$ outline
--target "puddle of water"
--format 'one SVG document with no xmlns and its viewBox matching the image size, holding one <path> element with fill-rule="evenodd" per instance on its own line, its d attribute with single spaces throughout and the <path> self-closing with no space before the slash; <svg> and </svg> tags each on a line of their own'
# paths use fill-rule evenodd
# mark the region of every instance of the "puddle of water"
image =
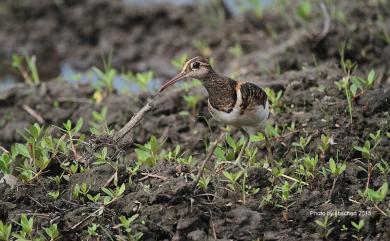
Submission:
<svg viewBox="0 0 390 241">
<path fill-rule="evenodd" d="M 8 89 L 12 87 L 17 83 L 16 79 L 11 76 L 6 76 L 1 80 L 0 81 L 0 92 L 6 91 Z"/>
<path fill-rule="evenodd" d="M 59 79 L 67 82 L 73 84 L 87 84 L 96 85 L 99 83 L 99 79 L 97 75 L 94 71 L 90 70 L 85 72 L 78 71 L 74 68 L 68 63 L 64 63 L 61 67 Z M 148 84 L 148 86 L 146 86 L 146 90 L 139 85 L 135 82 L 130 80 L 124 76 L 119 74 L 113 79 L 113 85 L 114 89 L 121 93 L 127 94 L 134 93 L 138 93 L 144 91 L 152 91 L 157 90 L 161 83 L 161 80 L 157 78 L 153 78 Z"/>
</svg>

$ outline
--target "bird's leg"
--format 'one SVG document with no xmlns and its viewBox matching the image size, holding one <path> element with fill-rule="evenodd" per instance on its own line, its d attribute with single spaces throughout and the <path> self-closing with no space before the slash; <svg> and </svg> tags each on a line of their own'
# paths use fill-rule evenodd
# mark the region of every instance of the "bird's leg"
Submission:
<svg viewBox="0 0 390 241">
<path fill-rule="evenodd" d="M 244 139 L 245 137 L 244 143 L 236 160 L 233 164 L 235 165 L 239 165 L 240 166 L 241 159 L 243 154 L 246 149 L 247 145 L 248 146 L 250 138 L 250 136 L 247 131 L 246 131 L 242 128 L 240 128 L 240 130 L 244 135 Z"/>
</svg>

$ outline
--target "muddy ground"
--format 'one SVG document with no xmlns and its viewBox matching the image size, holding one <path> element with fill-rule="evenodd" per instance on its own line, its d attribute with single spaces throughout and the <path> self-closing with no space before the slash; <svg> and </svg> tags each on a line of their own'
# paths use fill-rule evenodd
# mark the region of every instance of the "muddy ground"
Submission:
<svg viewBox="0 0 390 241">
<path fill-rule="evenodd" d="M 126 168 L 134 165 L 134 143 L 145 143 L 153 134 L 166 140 L 163 148 L 168 150 L 180 144 L 186 155 L 191 154 L 198 163 L 192 167 L 184 168 L 176 163 L 160 160 L 155 168 L 144 168 L 133 177 L 123 197 L 105 208 L 101 216 L 91 216 L 100 206 L 91 202 L 83 203 L 70 197 L 75 184 L 84 182 L 91 187 L 91 193 L 97 194 L 116 171 L 109 165 L 98 166 L 85 164 L 87 171 L 70 176 L 69 182 L 61 181 L 59 199 L 52 201 L 46 194 L 58 188 L 49 178 L 62 173 L 58 160 L 37 180 L 28 184 L 19 182 L 13 189 L 4 183 L 0 185 L 0 219 L 5 221 L 18 220 L 20 213 L 34 214 L 39 225 L 45 226 L 51 221 L 58 224 L 62 240 L 113 240 L 124 234 L 115 227 L 119 216 L 140 215 L 133 229 L 143 233 L 143 240 L 321 240 L 323 231 L 313 220 L 320 218 L 309 211 L 371 211 L 365 218 L 365 226 L 359 235 L 365 240 L 390 240 L 389 219 L 357 194 L 366 187 L 367 175 L 361 168 L 362 155 L 352 148 L 356 145 L 363 145 L 369 134 L 379 130 L 383 133 L 390 132 L 389 114 L 390 106 L 390 44 L 383 39 L 383 26 L 379 23 L 378 12 L 383 16 L 385 27 L 389 28 L 390 2 L 378 7 L 373 3 L 356 3 L 338 7 L 344 11 L 346 21 L 332 19 L 329 31 L 320 40 L 316 36 L 321 31 L 324 20 L 319 12 L 304 26 L 290 26 L 278 14 L 266 13 L 262 21 L 256 21 L 251 18 L 230 18 L 216 26 L 206 24 L 197 9 L 190 6 L 129 7 L 113 1 L 66 1 L 60 4 L 47 0 L 38 5 L 25 1 L 6 1 L 1 5 L 0 52 L 2 74 L 14 74 L 7 61 L 12 53 L 25 51 L 37 55 L 39 68 L 44 82 L 34 88 L 21 83 L 0 94 L 0 145 L 8 150 L 15 143 L 24 141 L 20 133 L 30 124 L 37 122 L 36 118 L 24 110 L 23 105 L 31 107 L 42 117 L 46 125 L 60 125 L 70 118 L 74 122 L 81 117 L 88 123 L 92 112 L 108 106 L 108 125 L 118 131 L 146 102 L 151 93 L 142 93 L 129 96 L 112 94 L 98 104 L 92 101 L 93 89 L 88 85 L 77 86 L 51 79 L 59 74 L 62 62 L 70 62 L 82 71 L 100 62 L 100 55 L 113 50 L 114 67 L 140 71 L 152 69 L 160 77 L 170 77 L 175 71 L 169 63 L 172 58 L 186 51 L 189 55 L 202 54 L 192 44 L 193 39 L 204 39 L 211 48 L 217 71 L 238 76 L 277 90 L 283 90 L 282 109 L 271 116 L 271 122 L 283 126 L 295 122 L 295 132 L 286 132 L 270 141 L 274 160 L 280 160 L 288 175 L 295 176 L 292 160 L 297 155 L 292 143 L 310 135 L 312 139 L 306 150 L 310 154 L 320 154 L 317 148 L 322 134 L 332 135 L 335 144 L 320 157 L 319 166 L 324 167 L 331 156 L 347 161 L 347 169 L 338 179 L 332 191 L 333 178 L 317 174 L 301 191 L 293 194 L 287 216 L 282 209 L 273 205 L 259 206 L 268 190 L 285 181 L 282 177 L 274 180 L 269 172 L 262 168 L 249 168 L 248 184 L 260 190 L 242 200 L 241 193 L 229 191 L 226 187 L 226 180 L 220 172 L 215 173 L 212 163 L 205 174 L 214 176 L 207 190 L 192 190 L 190 174 L 197 173 L 199 162 L 206 156 L 205 143 L 217 137 L 221 130 L 208 112 L 206 95 L 202 88 L 194 88 L 189 92 L 201 95 L 202 99 L 196 117 L 179 115 L 182 110 L 189 110 L 179 89 L 170 90 L 158 100 L 156 106 L 133 132 L 127 136 L 121 157 L 111 160 L 119 163 L 118 183 L 127 183 L 131 175 Z M 358 63 L 357 75 L 365 76 L 372 67 L 376 70 L 377 79 L 373 87 L 353 100 L 353 123 L 349 120 L 346 98 L 334 83 L 346 75 L 340 66 L 339 49 L 347 39 L 346 57 Z M 351 221 L 358 222 L 359 216 L 338 216 L 333 222 L 329 240 L 354 240 Z M 376 162 L 390 160 L 390 139 L 384 137 L 375 150 Z M 375 170 L 370 178 L 369 186 L 376 190 L 386 181 L 390 183 L 390 177 Z M 242 57 L 234 57 L 225 49 L 239 42 L 243 48 Z M 99 236 L 90 238 L 86 230 L 91 223 L 100 224 Z M 382 210 L 390 210 L 390 200 L 389 196 L 379 205 Z M 259 161 L 266 157 L 267 150 L 261 145 L 257 157 Z M 87 123 L 81 131 L 88 133 Z M 148 173 L 156 176 L 146 176 L 140 173 Z"/>
</svg>

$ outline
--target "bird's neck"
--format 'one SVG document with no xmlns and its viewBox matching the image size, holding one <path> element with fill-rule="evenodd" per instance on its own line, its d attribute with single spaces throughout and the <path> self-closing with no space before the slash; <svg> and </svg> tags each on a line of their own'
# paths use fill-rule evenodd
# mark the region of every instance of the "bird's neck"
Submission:
<svg viewBox="0 0 390 241">
<path fill-rule="evenodd" d="M 230 79 L 226 77 L 222 76 L 218 74 L 212 70 L 208 74 L 202 81 L 204 86 L 209 94 L 209 101 L 212 106 L 217 109 L 227 112 L 231 112 L 236 102 L 237 96 L 235 89 L 236 81 Z"/>
</svg>

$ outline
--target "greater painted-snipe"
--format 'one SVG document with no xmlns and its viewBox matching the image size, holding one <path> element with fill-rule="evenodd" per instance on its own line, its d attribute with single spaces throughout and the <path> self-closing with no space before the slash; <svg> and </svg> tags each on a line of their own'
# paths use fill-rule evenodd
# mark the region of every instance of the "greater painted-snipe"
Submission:
<svg viewBox="0 0 390 241">
<path fill-rule="evenodd" d="M 255 84 L 243 81 L 237 81 L 219 74 L 215 72 L 207 60 L 202 57 L 196 57 L 187 61 L 184 65 L 181 72 L 162 86 L 158 92 L 161 92 L 178 81 L 187 78 L 194 78 L 200 80 L 207 91 L 209 96 L 208 101 L 208 107 L 211 114 L 214 119 L 223 124 L 227 124 L 239 128 L 245 137 L 245 141 L 234 164 L 239 164 L 245 149 L 249 142 L 249 133 L 253 134 L 261 128 L 262 128 L 269 115 L 269 105 L 266 93 L 259 87 Z"/>
</svg>

